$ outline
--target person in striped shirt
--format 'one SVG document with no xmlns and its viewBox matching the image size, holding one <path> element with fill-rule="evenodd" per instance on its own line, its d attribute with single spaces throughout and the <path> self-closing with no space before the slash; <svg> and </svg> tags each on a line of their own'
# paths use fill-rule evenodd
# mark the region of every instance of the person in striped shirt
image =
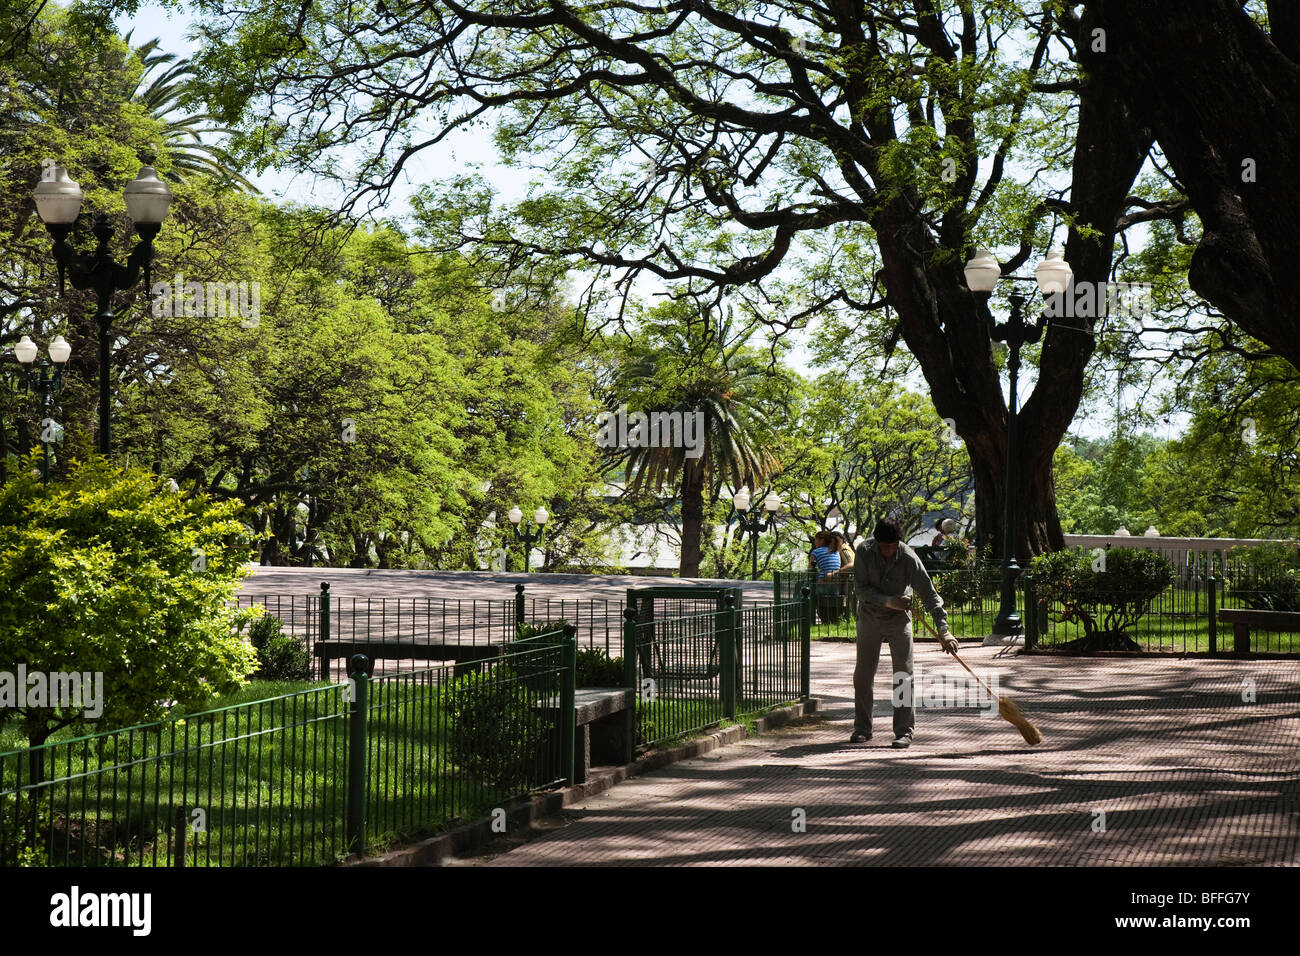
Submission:
<svg viewBox="0 0 1300 956">
<path fill-rule="evenodd" d="M 815 535 L 813 541 L 814 546 L 810 554 L 810 567 L 816 567 L 819 580 L 833 575 L 841 569 L 841 559 L 835 547 L 835 540 L 831 533 L 826 531 L 818 531 Z"/>
</svg>

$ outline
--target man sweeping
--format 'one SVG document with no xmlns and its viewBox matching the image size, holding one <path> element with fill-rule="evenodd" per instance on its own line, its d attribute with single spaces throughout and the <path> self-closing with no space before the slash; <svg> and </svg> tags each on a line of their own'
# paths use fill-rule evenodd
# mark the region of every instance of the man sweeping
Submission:
<svg viewBox="0 0 1300 956">
<path fill-rule="evenodd" d="M 901 541 L 901 528 L 892 520 L 882 520 L 876 525 L 873 539 L 858 546 L 853 567 L 856 598 L 858 603 L 856 668 L 854 674 L 855 704 L 855 728 L 849 742 L 857 743 L 872 739 L 873 686 L 883 643 L 888 640 L 894 676 L 893 748 L 907 748 L 913 739 L 915 724 L 912 689 L 913 651 L 910 613 L 913 592 L 917 593 L 933 619 L 944 651 L 955 654 L 960 645 L 948 630 L 944 605 L 916 552 Z"/>
</svg>

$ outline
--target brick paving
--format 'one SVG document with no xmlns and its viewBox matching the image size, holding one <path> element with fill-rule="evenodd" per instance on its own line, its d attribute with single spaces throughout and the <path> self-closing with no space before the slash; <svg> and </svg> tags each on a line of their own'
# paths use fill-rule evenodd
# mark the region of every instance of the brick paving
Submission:
<svg viewBox="0 0 1300 956">
<path fill-rule="evenodd" d="M 786 728 L 638 777 L 570 808 L 538 835 L 508 851 L 460 861 L 456 865 L 573 865 L 577 864 L 968 865 L 1297 865 L 1300 851 L 1300 662 L 1149 659 L 1057 659 L 1013 656 L 996 648 L 966 648 L 961 655 L 982 677 L 997 675 L 999 693 L 1013 697 L 1045 737 L 1031 749 L 1010 724 L 971 708 L 918 708 L 917 739 L 908 751 L 889 748 L 889 672 L 883 660 L 876 695 L 875 738 L 867 744 L 851 745 L 853 644 L 814 644 L 814 695 L 820 698 L 826 719 Z M 917 644 L 923 674 L 965 674 L 931 644 Z M 806 832 L 795 832 L 796 809 L 806 814 Z M 1255 683 L 1255 702 L 1242 701 L 1247 680 Z"/>
</svg>

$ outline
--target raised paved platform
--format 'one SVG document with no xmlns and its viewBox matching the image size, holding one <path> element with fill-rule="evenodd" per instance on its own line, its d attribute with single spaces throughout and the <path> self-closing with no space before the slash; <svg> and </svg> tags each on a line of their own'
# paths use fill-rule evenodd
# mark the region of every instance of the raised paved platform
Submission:
<svg viewBox="0 0 1300 956">
<path fill-rule="evenodd" d="M 973 709 L 919 708 L 916 743 L 906 752 L 889 748 L 887 667 L 878 678 L 875 740 L 850 746 L 853 644 L 814 644 L 814 695 L 820 697 L 829 722 L 788 728 L 635 778 L 567 810 L 554 828 L 507 853 L 461 861 L 456 865 L 715 864 L 830 865 L 1295 865 L 1300 862 L 1300 661 L 1027 659 L 990 648 L 965 648 L 963 658 L 983 677 L 996 674 L 1000 693 L 1012 696 L 1045 736 L 1042 744 L 1030 749 L 1011 725 Z M 918 646 L 923 674 L 959 675 L 961 669 L 932 646 Z M 795 831 L 796 809 L 806 816 L 806 832 Z M 1243 701 L 1253 684 L 1254 702 Z"/>
<path fill-rule="evenodd" d="M 283 594 L 319 595 L 321 581 L 328 581 L 335 595 L 350 598 L 424 598 L 449 601 L 478 599 L 513 600 L 515 584 L 524 583 L 529 596 L 556 600 L 602 598 L 615 601 L 624 600 L 627 588 L 687 584 L 740 586 L 749 600 L 772 600 L 771 581 L 722 581 L 702 578 L 688 579 L 622 575 L 584 575 L 473 571 L 437 571 L 281 567 L 249 565 L 252 573 L 242 581 L 241 592 L 246 595 Z"/>
</svg>

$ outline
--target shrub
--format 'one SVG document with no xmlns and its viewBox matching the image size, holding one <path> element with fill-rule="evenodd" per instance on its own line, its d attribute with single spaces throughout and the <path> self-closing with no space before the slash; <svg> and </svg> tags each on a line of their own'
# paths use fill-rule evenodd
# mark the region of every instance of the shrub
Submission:
<svg viewBox="0 0 1300 956">
<path fill-rule="evenodd" d="M 569 622 L 563 618 L 554 621 L 540 622 L 526 622 L 517 626 L 516 639 L 521 641 L 528 640 L 543 635 L 556 635 L 556 641 L 563 634 L 564 628 L 568 626 Z"/>
<path fill-rule="evenodd" d="M 273 680 L 305 681 L 310 679 L 310 657 L 305 642 L 293 636 L 283 634 L 283 622 L 277 617 L 266 615 L 254 622 L 249 632 L 249 640 L 257 653 L 258 666 L 253 676 L 257 679 Z"/>
<path fill-rule="evenodd" d="M 36 848 L 48 845 L 50 813 L 48 791 L 34 791 L 19 790 L 7 795 L 0 803 L 0 833 L 6 836 L 0 843 L 0 867 L 37 867 L 47 865 L 46 855 Z"/>
<path fill-rule="evenodd" d="M 1087 652 L 1103 650 L 1140 650 L 1140 646 L 1124 633 L 1146 613 L 1155 597 L 1168 587 L 1173 577 L 1173 567 L 1165 558 L 1151 551 L 1126 548 L 1113 548 L 1107 551 L 1102 569 L 1094 569 L 1094 555 L 1089 551 L 1064 550 L 1034 557 L 1029 569 L 1036 585 L 1039 604 L 1059 621 L 1082 623 L 1085 633 L 1083 638 L 1064 643 L 1061 648 Z"/>
<path fill-rule="evenodd" d="M 609 657 L 604 650 L 599 648 L 579 649 L 576 656 L 576 687 L 617 687 L 623 685 L 623 657 Z"/>
<path fill-rule="evenodd" d="M 165 480 L 141 468 L 121 469 L 98 459 L 70 464 L 67 481 L 39 482 L 23 466 L 0 491 L 0 670 L 11 670 L 21 661 L 32 671 L 102 672 L 105 704 L 99 729 L 159 719 L 170 700 L 183 709 L 199 708 L 212 694 L 237 690 L 253 667 L 255 654 L 237 630 L 255 615 L 231 605 L 252 553 L 250 531 L 240 520 L 244 508 L 237 502 L 217 501 L 205 495 L 169 491 Z M 21 719 L 31 745 L 39 744 L 61 726 L 79 726 L 87 720 L 81 711 L 34 707 L 0 710 L 0 720 L 12 715 Z"/>
<path fill-rule="evenodd" d="M 508 664 L 490 666 L 485 672 L 467 674 L 447 684 L 443 691 L 449 729 L 448 741 L 451 758 L 459 766 L 505 796 L 524 792 L 538 782 L 539 755 L 545 751 L 551 723 L 543 717 L 538 705 L 546 694 L 528 690 L 526 675 Z"/>
</svg>

